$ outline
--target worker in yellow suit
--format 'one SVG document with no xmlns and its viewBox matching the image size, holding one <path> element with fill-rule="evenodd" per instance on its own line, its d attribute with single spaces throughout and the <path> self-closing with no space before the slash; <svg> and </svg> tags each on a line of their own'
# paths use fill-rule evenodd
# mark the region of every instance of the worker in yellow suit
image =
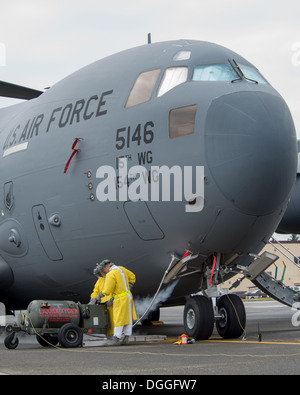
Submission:
<svg viewBox="0 0 300 395">
<path fill-rule="evenodd" d="M 135 274 L 123 267 L 114 265 L 110 260 L 107 259 L 101 262 L 101 272 L 105 279 L 103 290 L 100 292 L 100 296 L 106 299 L 101 299 L 101 302 L 110 298 L 113 303 L 113 318 L 114 334 L 113 339 L 110 345 L 128 344 L 129 337 L 132 333 L 132 321 L 137 319 L 133 298 L 130 290 L 136 282 Z M 124 329 L 124 336 L 122 339 L 122 333 Z"/>
<path fill-rule="evenodd" d="M 97 296 L 100 294 L 104 287 L 105 278 L 101 273 L 101 268 L 98 263 L 96 266 L 93 272 L 98 278 L 97 282 L 95 283 L 93 291 L 90 297 L 91 299 L 89 303 L 90 304 L 95 304 L 99 302 L 100 302 L 100 298 Z M 113 321 L 113 310 L 112 306 L 107 306 L 108 310 L 110 326 L 107 331 L 107 334 L 106 332 L 107 337 L 112 337 L 114 332 Z M 102 299 L 102 303 L 104 303 L 110 300 L 112 296 L 113 295 L 108 295 Z"/>
</svg>

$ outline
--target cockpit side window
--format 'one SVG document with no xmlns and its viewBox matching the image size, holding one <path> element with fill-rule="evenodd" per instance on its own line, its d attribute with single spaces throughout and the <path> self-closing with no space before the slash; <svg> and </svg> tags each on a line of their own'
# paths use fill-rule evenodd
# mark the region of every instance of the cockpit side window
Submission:
<svg viewBox="0 0 300 395">
<path fill-rule="evenodd" d="M 160 69 L 156 69 L 150 71 L 144 72 L 139 75 L 131 91 L 126 104 L 124 108 L 128 108 L 136 105 L 142 103 L 149 101 L 152 95 L 152 93 L 158 77 L 160 73 Z"/>
<path fill-rule="evenodd" d="M 190 135 L 194 133 L 195 120 L 197 108 L 197 104 L 172 109 L 169 114 L 169 136 L 171 139 L 185 136 Z"/>
<path fill-rule="evenodd" d="M 172 67 L 165 70 L 164 74 L 162 79 L 157 93 L 157 97 L 159 97 L 163 95 L 172 89 L 181 84 L 187 81 L 188 71 L 188 67 Z"/>
<path fill-rule="evenodd" d="M 229 63 L 221 64 L 201 65 L 195 67 L 192 79 L 194 81 L 232 81 L 238 77 L 236 73 Z"/>
</svg>

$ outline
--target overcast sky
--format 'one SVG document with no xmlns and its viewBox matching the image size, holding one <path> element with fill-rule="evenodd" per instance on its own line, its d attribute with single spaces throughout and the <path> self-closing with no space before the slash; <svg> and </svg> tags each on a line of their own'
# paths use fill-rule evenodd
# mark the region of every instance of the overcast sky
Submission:
<svg viewBox="0 0 300 395">
<path fill-rule="evenodd" d="M 7 81 L 39 89 L 50 86 L 76 70 L 94 61 L 119 51 L 147 43 L 147 33 L 151 32 L 153 42 L 184 38 L 208 41 L 220 44 L 238 53 L 254 64 L 285 99 L 292 113 L 298 134 L 300 139 L 300 0 L 183 0 L 84 0 L 0 0 L 0 80 Z M 8 99 L 0 99 L 0 108 L 13 102 Z"/>
</svg>

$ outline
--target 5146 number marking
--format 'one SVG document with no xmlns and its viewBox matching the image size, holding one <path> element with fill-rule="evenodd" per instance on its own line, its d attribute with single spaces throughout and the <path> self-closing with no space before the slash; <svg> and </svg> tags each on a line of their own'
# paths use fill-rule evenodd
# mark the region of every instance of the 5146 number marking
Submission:
<svg viewBox="0 0 300 395">
<path fill-rule="evenodd" d="M 152 121 L 148 121 L 143 127 L 142 124 L 138 124 L 134 130 L 130 126 L 123 128 L 118 129 L 116 133 L 116 147 L 119 151 L 124 148 L 130 148 L 131 144 L 136 143 L 139 147 L 142 142 L 148 144 L 152 143 L 154 138 L 154 134 L 152 129 L 154 128 L 154 124 Z"/>
</svg>

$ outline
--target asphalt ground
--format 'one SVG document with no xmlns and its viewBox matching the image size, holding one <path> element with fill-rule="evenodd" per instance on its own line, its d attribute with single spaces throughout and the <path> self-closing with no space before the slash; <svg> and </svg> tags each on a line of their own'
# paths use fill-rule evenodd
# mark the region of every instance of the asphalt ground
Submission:
<svg viewBox="0 0 300 395">
<path fill-rule="evenodd" d="M 184 376 L 191 375 L 197 380 L 195 388 L 200 385 L 198 380 L 202 375 L 298 375 L 300 371 L 300 329 L 298 319 L 300 312 L 274 301 L 251 301 L 245 303 L 247 315 L 246 333 L 244 337 L 237 340 L 222 340 L 215 330 L 210 340 L 197 342 L 193 344 L 182 345 L 174 344 L 184 331 L 182 323 L 183 307 L 161 308 L 161 320 L 163 324 L 148 327 L 136 326 L 134 331 L 135 335 L 167 335 L 166 340 L 157 342 L 132 342 L 128 345 L 116 347 L 86 347 L 74 349 L 54 348 L 43 348 L 36 341 L 34 336 L 20 337 L 20 345 L 14 350 L 7 350 L 3 343 L 4 335 L 0 337 L 0 374 L 9 375 L 102 375 L 100 386 L 106 385 L 113 389 L 112 377 L 128 376 L 127 381 L 123 378 L 124 386 L 128 385 L 127 391 L 132 392 L 138 387 L 133 388 L 133 377 L 144 377 L 139 389 L 178 389 L 177 385 L 183 385 L 181 380 Z M 172 388 L 158 388 L 166 378 L 171 378 L 168 383 Z M 193 386 L 193 382 L 183 384 Z M 117 380 L 115 386 L 119 385 Z"/>
</svg>

